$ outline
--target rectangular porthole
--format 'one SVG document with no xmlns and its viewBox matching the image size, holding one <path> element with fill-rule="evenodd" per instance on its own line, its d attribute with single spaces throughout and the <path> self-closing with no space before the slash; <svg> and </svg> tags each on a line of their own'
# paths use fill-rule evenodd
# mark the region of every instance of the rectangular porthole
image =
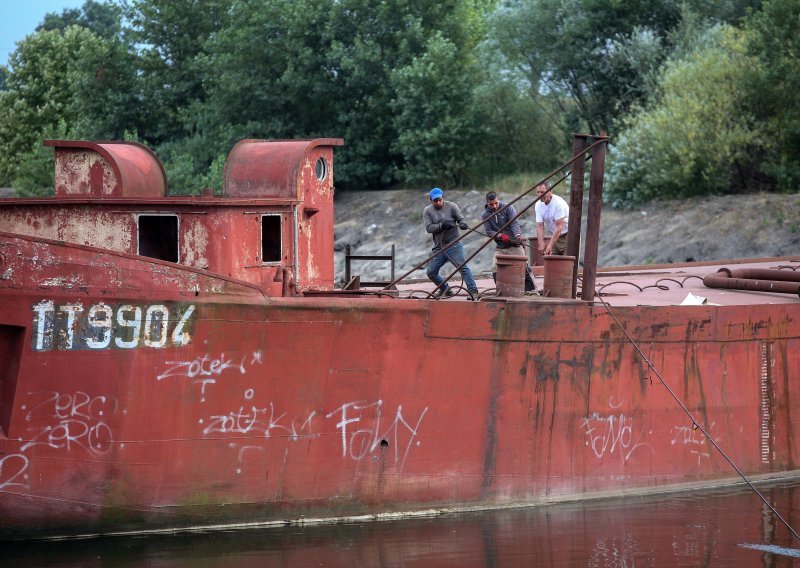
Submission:
<svg viewBox="0 0 800 568">
<path fill-rule="evenodd" d="M 24 328 L 15 326 L 0 325 L 0 434 L 8 436 L 9 432 L 18 378 L 19 367 L 24 335 Z"/>
<path fill-rule="evenodd" d="M 178 231 L 178 217 L 174 215 L 147 215 L 143 214 L 138 216 L 138 255 L 149 257 L 172 262 L 179 262 Z"/>
<path fill-rule="evenodd" d="M 262 263 L 277 263 L 281 262 L 282 249 L 281 230 L 281 217 L 277 214 L 270 214 L 268 215 L 262 215 L 261 224 L 261 239 Z"/>
</svg>

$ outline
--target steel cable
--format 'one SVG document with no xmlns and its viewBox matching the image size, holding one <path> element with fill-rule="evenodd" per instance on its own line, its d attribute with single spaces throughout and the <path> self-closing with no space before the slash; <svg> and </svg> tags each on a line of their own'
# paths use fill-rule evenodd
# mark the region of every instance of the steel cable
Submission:
<svg viewBox="0 0 800 568">
<path fill-rule="evenodd" d="M 698 423 L 691 412 L 669 386 L 661 375 L 649 359 L 643 352 L 637 343 L 630 335 L 611 309 L 610 305 L 598 295 L 600 301 L 606 310 L 623 332 L 626 338 L 636 350 L 652 372 L 654 373 L 662 385 L 691 420 L 693 429 L 698 429 L 744 481 L 769 509 L 787 528 L 797 541 L 800 541 L 800 536 L 795 530 L 780 514 L 758 490 L 748 478 L 736 465 L 718 444 L 714 438 Z"/>
</svg>

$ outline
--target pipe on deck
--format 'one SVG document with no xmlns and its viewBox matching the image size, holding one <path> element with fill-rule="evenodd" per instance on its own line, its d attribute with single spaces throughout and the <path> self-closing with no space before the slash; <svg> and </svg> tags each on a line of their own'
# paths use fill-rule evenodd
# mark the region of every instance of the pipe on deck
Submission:
<svg viewBox="0 0 800 568">
<path fill-rule="evenodd" d="M 706 276 L 703 280 L 705 287 L 718 288 L 796 294 L 800 295 L 800 272 L 771 269 L 749 268 L 732 269 L 722 268 L 717 273 Z"/>
</svg>

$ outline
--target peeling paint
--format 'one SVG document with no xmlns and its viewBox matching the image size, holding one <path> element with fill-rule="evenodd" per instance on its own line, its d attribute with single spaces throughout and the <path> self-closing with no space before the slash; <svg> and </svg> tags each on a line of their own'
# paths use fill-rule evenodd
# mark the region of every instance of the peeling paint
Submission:
<svg viewBox="0 0 800 568">
<path fill-rule="evenodd" d="M 87 246 L 93 246 L 123 252 L 130 252 L 135 226 L 132 215 L 122 215 L 100 210 L 95 207 L 78 206 L 72 207 L 59 206 L 46 208 L 32 205 L 0 209 L 0 229 L 7 232 L 75 243 Z"/>
<path fill-rule="evenodd" d="M 183 225 L 184 229 L 183 234 L 183 246 L 181 250 L 181 257 L 185 265 L 201 268 L 208 268 L 209 262 L 206 253 L 209 243 L 209 236 L 207 228 L 200 223 L 196 222 L 188 222 Z"/>
<path fill-rule="evenodd" d="M 85 285 L 85 280 L 79 275 L 72 275 L 70 276 L 62 276 L 44 279 L 38 283 L 41 286 L 48 286 L 59 287 L 68 289 L 73 288 L 77 288 Z"/>
<path fill-rule="evenodd" d="M 92 185 L 101 187 L 100 195 L 111 195 L 119 184 L 112 167 L 105 158 L 92 151 L 70 151 L 60 153 L 61 159 L 57 161 L 55 175 L 55 186 L 58 195 L 92 195 Z M 93 184 L 93 180 L 100 180 L 100 184 Z"/>
</svg>

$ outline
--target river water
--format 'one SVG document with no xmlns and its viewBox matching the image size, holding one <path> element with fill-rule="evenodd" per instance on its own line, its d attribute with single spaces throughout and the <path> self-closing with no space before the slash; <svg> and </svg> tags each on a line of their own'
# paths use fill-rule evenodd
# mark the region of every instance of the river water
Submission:
<svg viewBox="0 0 800 568">
<path fill-rule="evenodd" d="M 157 536 L 108 538 L 61 542 L 32 542 L 1 545 L 3 565 L 15 568 L 46 567 L 231 567 L 270 566 L 293 567 L 516 567 L 520 566 L 651 567 L 781 567 L 800 566 L 800 545 L 750 488 L 740 488 L 577 503 L 399 521 L 368 522 L 359 524 L 294 527 Z M 800 533 L 800 481 L 789 484 L 759 486 L 759 490 L 794 529 Z"/>
</svg>

